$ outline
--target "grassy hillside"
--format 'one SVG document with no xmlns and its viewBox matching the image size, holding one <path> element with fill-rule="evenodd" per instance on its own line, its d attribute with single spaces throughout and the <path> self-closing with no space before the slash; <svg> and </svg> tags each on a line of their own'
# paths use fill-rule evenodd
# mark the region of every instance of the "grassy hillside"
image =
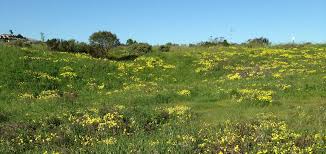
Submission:
<svg viewBox="0 0 326 154">
<path fill-rule="evenodd" d="M 19 48 L 0 46 L 0 153 L 25 152 L 57 152 L 61 153 L 80 152 L 93 152 L 164 153 L 168 152 L 177 153 L 238 153 L 251 152 L 274 153 L 285 152 L 322 153 L 326 151 L 326 47 L 318 44 L 292 47 L 248 48 L 240 46 L 222 47 L 173 47 L 170 52 L 164 53 L 154 52 L 130 61 L 115 61 L 92 58 L 88 55 L 63 53 L 40 50 L 35 48 Z"/>
</svg>

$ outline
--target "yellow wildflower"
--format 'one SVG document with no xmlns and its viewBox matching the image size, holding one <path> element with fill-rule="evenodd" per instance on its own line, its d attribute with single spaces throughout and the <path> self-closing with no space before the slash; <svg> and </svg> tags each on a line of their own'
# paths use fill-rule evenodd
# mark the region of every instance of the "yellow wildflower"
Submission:
<svg viewBox="0 0 326 154">
<path fill-rule="evenodd" d="M 239 73 L 234 73 L 236 74 L 231 74 L 227 75 L 227 78 L 230 80 L 237 80 L 241 79 L 241 77 Z"/>
<path fill-rule="evenodd" d="M 177 94 L 181 96 L 190 96 L 191 94 L 190 90 L 184 89 L 177 92 Z"/>
</svg>

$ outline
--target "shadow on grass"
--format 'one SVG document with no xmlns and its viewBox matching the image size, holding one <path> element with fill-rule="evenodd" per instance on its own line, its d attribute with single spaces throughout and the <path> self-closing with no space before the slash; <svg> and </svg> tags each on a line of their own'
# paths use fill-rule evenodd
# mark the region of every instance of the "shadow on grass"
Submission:
<svg viewBox="0 0 326 154">
<path fill-rule="evenodd" d="M 132 61 L 136 59 L 136 58 L 140 56 L 138 55 L 128 55 L 124 56 L 118 57 L 113 56 L 109 56 L 108 58 L 109 60 L 118 61 Z"/>
</svg>

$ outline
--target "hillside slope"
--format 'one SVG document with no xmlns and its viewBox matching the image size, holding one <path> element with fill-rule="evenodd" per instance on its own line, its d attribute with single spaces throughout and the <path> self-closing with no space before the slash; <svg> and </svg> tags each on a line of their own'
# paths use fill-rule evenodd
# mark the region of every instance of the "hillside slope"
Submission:
<svg viewBox="0 0 326 154">
<path fill-rule="evenodd" d="M 225 47 L 173 47 L 171 52 L 163 53 L 152 53 L 139 57 L 133 61 L 114 61 L 93 58 L 87 55 L 45 51 L 32 48 L 20 48 L 0 46 L 0 152 L 64 152 L 118 152 L 189 152 L 193 153 L 230 152 L 240 153 L 248 151 L 259 152 L 293 151 L 298 152 L 325 152 L 326 136 L 326 47 L 315 45 L 288 48 L 282 47 L 260 48 L 248 48 L 239 46 Z"/>
</svg>

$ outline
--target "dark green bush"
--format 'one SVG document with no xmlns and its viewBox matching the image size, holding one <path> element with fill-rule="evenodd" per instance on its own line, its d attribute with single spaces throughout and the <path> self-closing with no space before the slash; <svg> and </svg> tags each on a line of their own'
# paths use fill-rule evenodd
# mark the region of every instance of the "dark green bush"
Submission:
<svg viewBox="0 0 326 154">
<path fill-rule="evenodd" d="M 162 45 L 158 47 L 160 48 L 158 50 L 161 52 L 169 52 L 170 50 L 170 46 L 166 45 Z"/>
<path fill-rule="evenodd" d="M 152 52 L 152 46 L 146 43 L 136 43 L 138 44 L 133 44 L 129 46 L 128 45 L 128 49 L 129 53 L 136 55 L 141 55 Z"/>
<path fill-rule="evenodd" d="M 132 39 L 128 39 L 126 42 L 126 45 L 129 45 L 127 46 L 135 44 L 138 42 Z"/>
<path fill-rule="evenodd" d="M 79 53 L 91 53 L 93 50 L 93 48 L 89 45 L 86 43 L 82 42 L 77 44 L 76 43 L 75 51 Z"/>
<path fill-rule="evenodd" d="M 220 43 L 224 46 L 230 46 L 229 42 L 226 40 L 224 40 L 224 41 Z"/>
<path fill-rule="evenodd" d="M 93 57 L 98 58 L 104 58 L 106 57 L 108 52 L 101 49 L 101 47 L 97 46 L 93 46 L 95 45 L 89 47 L 90 51 L 89 49 L 88 54 L 89 54 Z"/>
<path fill-rule="evenodd" d="M 207 41 L 201 42 L 197 45 L 206 47 L 215 46 L 222 46 L 220 45 L 224 46 L 228 46 L 230 45 L 227 40 L 223 37 L 217 37 L 217 38 L 209 40 L 210 41 Z"/>
<path fill-rule="evenodd" d="M 267 46 L 271 44 L 271 43 L 268 38 L 261 37 L 259 38 L 249 39 L 246 44 L 250 47 L 261 46 Z"/>
<path fill-rule="evenodd" d="M 75 40 L 73 40 L 63 41 L 65 40 L 61 41 L 60 46 L 59 44 L 59 48 L 61 51 L 74 52 L 75 52 L 76 44 Z"/>
<path fill-rule="evenodd" d="M 49 49 L 55 51 L 69 52 L 76 53 L 88 53 L 92 55 L 96 52 L 94 51 L 96 48 L 89 45 L 83 42 L 78 42 L 74 40 L 70 40 L 66 41 L 66 40 L 55 39 L 51 39 L 51 40 L 46 41 L 46 44 Z"/>
<path fill-rule="evenodd" d="M 25 37 L 20 34 L 19 34 L 15 37 L 21 39 L 27 39 Z"/>
<path fill-rule="evenodd" d="M 61 40 L 59 39 L 50 39 L 52 40 L 47 40 L 46 43 L 47 47 L 51 50 L 54 50 L 59 51 L 59 46 L 61 42 Z"/>
</svg>

